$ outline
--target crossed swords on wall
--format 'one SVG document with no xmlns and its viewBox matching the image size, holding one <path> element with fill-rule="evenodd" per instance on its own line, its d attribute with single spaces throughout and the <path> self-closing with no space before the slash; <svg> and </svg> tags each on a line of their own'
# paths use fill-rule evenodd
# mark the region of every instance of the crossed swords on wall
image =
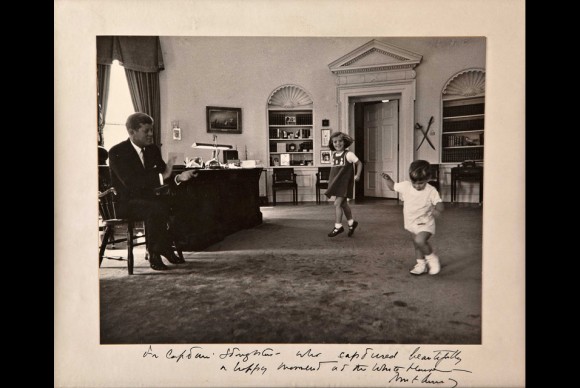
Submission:
<svg viewBox="0 0 580 388">
<path fill-rule="evenodd" d="M 429 138 L 428 137 L 428 133 L 431 126 L 434 120 L 434 116 L 431 116 L 429 120 L 427 129 L 423 131 L 423 127 L 421 124 L 417 123 L 415 125 L 415 129 L 417 129 L 421 131 L 423 135 L 423 138 L 417 148 L 418 151 L 419 149 L 425 140 L 427 140 L 427 141 L 431 147 L 431 148 L 435 150 L 435 148 L 433 144 Z"/>
</svg>

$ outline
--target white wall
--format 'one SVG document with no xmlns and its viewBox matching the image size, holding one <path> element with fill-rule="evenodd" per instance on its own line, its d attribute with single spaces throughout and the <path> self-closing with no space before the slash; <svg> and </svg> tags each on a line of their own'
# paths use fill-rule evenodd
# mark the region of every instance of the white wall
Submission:
<svg viewBox="0 0 580 388">
<path fill-rule="evenodd" d="M 166 69 L 160 73 L 163 153 L 165 158 L 171 153 L 181 154 L 185 157 L 202 156 L 206 161 L 210 156 L 210 151 L 190 148 L 193 141 L 212 142 L 212 135 L 206 132 L 205 106 L 242 107 L 242 134 L 219 135 L 219 143 L 237 145 L 241 159 L 245 159 L 244 151 L 247 146 L 247 159 L 267 160 L 266 121 L 267 99 L 276 87 L 285 84 L 297 84 L 310 93 L 314 101 L 315 121 L 315 136 L 319 137 L 322 118 L 329 119 L 331 128 L 337 129 L 338 117 L 335 76 L 328 69 L 328 64 L 373 39 L 377 39 L 424 56 L 421 63 L 416 69 L 417 91 L 415 121 L 426 127 L 430 116 L 434 116 L 433 128 L 437 134 L 430 137 L 437 149 L 433 151 L 425 142 L 414 157 L 439 163 L 439 152 L 442 88 L 452 75 L 467 68 L 485 68 L 485 38 L 396 38 L 374 37 L 325 38 L 241 37 L 160 37 Z M 179 120 L 182 131 L 182 141 L 173 141 L 170 130 L 172 120 Z M 423 136 L 416 130 L 416 147 Z"/>
</svg>

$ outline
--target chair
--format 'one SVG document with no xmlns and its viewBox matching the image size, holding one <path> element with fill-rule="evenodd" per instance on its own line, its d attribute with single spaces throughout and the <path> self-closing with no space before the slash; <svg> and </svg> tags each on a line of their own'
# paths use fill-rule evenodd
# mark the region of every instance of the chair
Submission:
<svg viewBox="0 0 580 388">
<path fill-rule="evenodd" d="M 316 203 L 319 204 L 321 203 L 321 195 L 320 190 L 322 189 L 326 189 L 328 188 L 328 184 L 329 176 L 331 168 L 329 167 L 319 167 L 317 172 L 316 175 Z"/>
<path fill-rule="evenodd" d="M 273 192 L 273 205 L 276 206 L 276 192 L 279 190 L 284 190 L 293 189 L 293 204 L 297 204 L 298 200 L 298 187 L 296 181 L 296 176 L 293 168 L 275 168 L 273 174 L 272 190 Z"/>
<path fill-rule="evenodd" d="M 101 217 L 104 224 L 104 235 L 99 250 L 99 266 L 101 265 L 106 247 L 110 244 L 122 242 L 127 242 L 127 248 L 128 274 L 132 276 L 134 263 L 133 247 L 146 244 L 146 240 L 141 242 L 135 242 L 136 239 L 146 237 L 144 236 L 136 236 L 134 233 L 135 221 L 124 218 L 119 218 L 117 214 L 117 204 L 116 199 L 117 193 L 114 187 L 111 187 L 105 191 L 98 193 L 99 211 Z M 113 238 L 116 225 L 126 225 L 127 229 L 127 233 L 126 237 L 117 239 Z"/>
<path fill-rule="evenodd" d="M 428 183 L 434 187 L 438 191 L 440 191 L 439 174 L 439 164 L 431 164 L 430 167 L 430 177 L 428 181 Z"/>
</svg>

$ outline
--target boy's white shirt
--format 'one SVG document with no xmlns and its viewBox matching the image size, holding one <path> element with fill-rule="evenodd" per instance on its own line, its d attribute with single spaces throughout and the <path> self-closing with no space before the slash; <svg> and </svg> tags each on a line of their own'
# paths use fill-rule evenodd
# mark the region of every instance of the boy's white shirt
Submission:
<svg viewBox="0 0 580 388">
<path fill-rule="evenodd" d="M 426 185 L 425 189 L 420 191 L 415 189 L 409 181 L 394 183 L 394 190 L 400 193 L 404 202 L 403 210 L 404 216 L 405 227 L 419 224 L 433 222 L 432 210 L 436 204 L 442 201 L 438 192 L 434 187 L 428 184 Z"/>
</svg>

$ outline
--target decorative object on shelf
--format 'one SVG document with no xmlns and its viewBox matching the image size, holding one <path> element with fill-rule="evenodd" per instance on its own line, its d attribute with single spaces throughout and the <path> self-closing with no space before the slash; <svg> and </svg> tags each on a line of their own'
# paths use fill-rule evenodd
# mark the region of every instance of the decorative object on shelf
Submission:
<svg viewBox="0 0 580 388">
<path fill-rule="evenodd" d="M 322 150 L 321 153 L 321 164 L 329 164 L 332 162 L 330 161 L 331 155 L 331 151 L 329 150 Z"/>
<path fill-rule="evenodd" d="M 429 120 L 427 129 L 423 132 L 423 126 L 416 122 L 415 129 L 419 129 L 423 134 L 423 138 L 419 145 L 418 144 L 417 150 L 418 150 L 426 139 L 431 147 L 431 148 L 435 150 L 435 148 L 433 144 L 429 138 L 428 139 L 429 130 L 434 120 L 435 119 L 432 115 Z"/>
<path fill-rule="evenodd" d="M 175 120 L 173 121 L 172 122 L 172 134 L 173 140 L 180 140 L 182 139 L 181 134 L 181 129 L 179 126 L 179 121 Z"/>
<path fill-rule="evenodd" d="M 328 127 L 329 125 L 329 120 L 327 119 L 323 119 L 322 122 L 322 126 L 324 127 Z"/>
<path fill-rule="evenodd" d="M 240 134 L 242 133 L 242 115 L 241 108 L 234 108 L 220 107 L 206 106 L 207 132 L 210 133 L 217 133 Z"/>
<path fill-rule="evenodd" d="M 292 143 L 288 143 L 286 146 L 286 151 L 289 152 L 296 152 L 297 149 L 296 144 Z"/>
<path fill-rule="evenodd" d="M 294 116 L 285 116 L 285 125 L 296 125 L 296 117 Z"/>
<path fill-rule="evenodd" d="M 207 149 L 212 150 L 212 159 L 205 163 L 206 167 L 214 169 L 221 168 L 221 166 L 218 160 L 218 155 L 220 150 L 230 150 L 234 147 L 230 145 L 218 144 L 217 141 L 217 135 L 213 135 L 213 143 L 206 143 L 194 142 L 191 146 L 192 148 L 203 149 Z"/>
<path fill-rule="evenodd" d="M 324 147 L 328 147 L 329 145 L 330 138 L 331 134 L 331 129 L 322 129 L 321 132 L 321 146 Z"/>
<path fill-rule="evenodd" d="M 313 148 L 313 142 L 311 141 L 307 141 L 299 144 L 299 151 L 302 152 L 308 152 L 312 150 Z"/>
</svg>

